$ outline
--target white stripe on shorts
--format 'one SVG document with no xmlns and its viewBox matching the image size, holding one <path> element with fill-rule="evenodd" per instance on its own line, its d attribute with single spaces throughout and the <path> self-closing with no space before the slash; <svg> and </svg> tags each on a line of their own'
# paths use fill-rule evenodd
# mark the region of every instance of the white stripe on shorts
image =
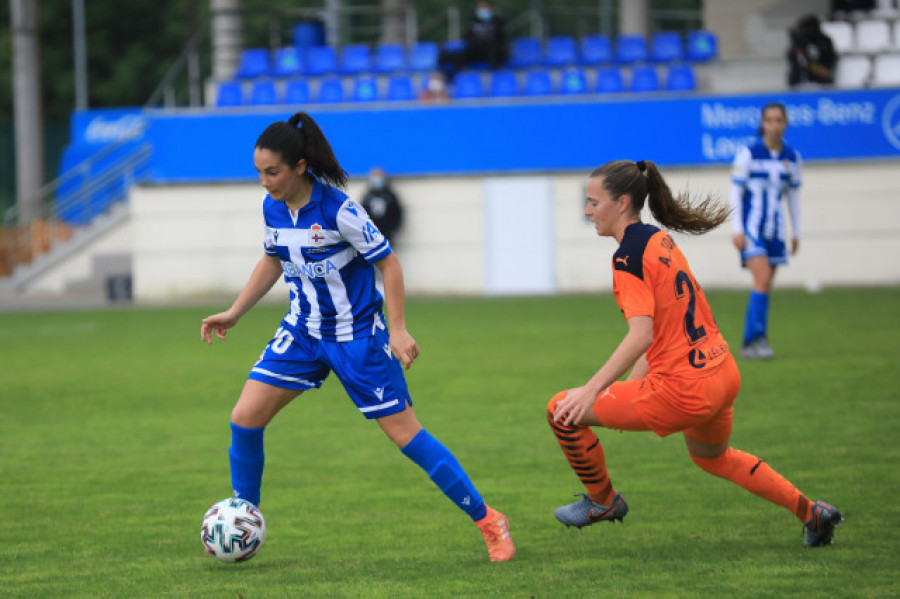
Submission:
<svg viewBox="0 0 900 599">
<path fill-rule="evenodd" d="M 274 378 L 290 382 L 303 384 L 311 387 L 315 387 L 315 384 L 300 378 L 287 376 L 272 372 L 262 368 L 254 367 L 250 371 L 255 372 Z"/>
<path fill-rule="evenodd" d="M 399 399 L 395 399 L 395 400 L 382 404 L 376 406 L 366 407 L 359 407 L 360 412 L 365 413 L 382 410 L 396 405 L 399 403 Z"/>
</svg>

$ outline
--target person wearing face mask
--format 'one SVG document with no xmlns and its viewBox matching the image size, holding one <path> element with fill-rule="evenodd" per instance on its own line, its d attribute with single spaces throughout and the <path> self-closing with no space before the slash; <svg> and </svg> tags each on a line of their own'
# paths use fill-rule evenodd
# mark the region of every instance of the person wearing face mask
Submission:
<svg viewBox="0 0 900 599">
<path fill-rule="evenodd" d="M 395 234 L 402 224 L 403 212 L 399 199 L 389 184 L 384 169 L 375 166 L 368 175 L 368 190 L 360 202 L 377 228 L 388 241 L 393 243 Z"/>
<path fill-rule="evenodd" d="M 490 2 L 479 2 L 476 7 L 475 17 L 468 30 L 463 47 L 458 49 L 442 51 L 438 61 L 439 68 L 444 74 L 448 83 L 452 83 L 457 73 L 469 65 L 475 63 L 486 63 L 493 70 L 497 70 L 506 63 L 508 51 L 504 19 L 496 13 Z"/>
</svg>

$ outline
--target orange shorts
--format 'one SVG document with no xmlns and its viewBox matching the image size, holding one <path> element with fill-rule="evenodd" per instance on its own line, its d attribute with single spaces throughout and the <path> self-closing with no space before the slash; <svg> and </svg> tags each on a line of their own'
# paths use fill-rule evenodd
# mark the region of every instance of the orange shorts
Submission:
<svg viewBox="0 0 900 599">
<path fill-rule="evenodd" d="M 717 444 L 727 441 L 730 437 L 733 413 L 732 406 L 740 387 L 740 375 L 734 358 L 730 355 L 716 370 L 701 378 L 680 378 L 651 373 L 646 377 L 630 381 L 614 383 L 599 395 L 594 405 L 594 412 L 599 420 L 606 428 L 631 431 L 652 430 L 662 437 L 677 432 L 682 432 L 702 443 Z"/>
</svg>

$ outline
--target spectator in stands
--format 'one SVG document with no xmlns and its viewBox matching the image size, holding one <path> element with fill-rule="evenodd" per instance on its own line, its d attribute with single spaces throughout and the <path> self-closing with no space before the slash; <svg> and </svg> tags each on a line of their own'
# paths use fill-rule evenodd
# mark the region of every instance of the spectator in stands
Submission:
<svg viewBox="0 0 900 599">
<path fill-rule="evenodd" d="M 866 12 L 874 10 L 876 6 L 876 0 L 831 0 L 830 5 L 830 18 L 833 20 L 840 20 L 848 18 L 853 12 Z"/>
<path fill-rule="evenodd" d="M 448 82 L 451 83 L 458 72 L 472 63 L 486 63 L 493 70 L 497 70 L 505 64 L 508 52 L 505 22 L 496 12 L 490 2 L 479 2 L 476 7 L 474 19 L 468 30 L 463 48 L 452 50 L 446 50 L 441 53 L 438 60 L 439 67 L 444 73 Z"/>
<path fill-rule="evenodd" d="M 795 27 L 789 30 L 790 46 L 787 57 L 789 66 L 788 82 L 791 87 L 808 83 L 825 84 L 834 84 L 835 69 L 838 58 L 831 38 L 822 31 L 819 18 L 815 15 L 810 14 L 803 17 L 798 21 Z"/>
<path fill-rule="evenodd" d="M 426 84 L 420 95 L 420 99 L 426 102 L 439 103 L 445 102 L 449 99 L 445 76 L 439 71 L 431 74 L 428 79 Z"/>
<path fill-rule="evenodd" d="M 739 149 L 733 161 L 730 201 L 732 209 L 733 244 L 740 254 L 741 265 L 751 273 L 752 286 L 746 311 L 741 358 L 757 360 L 774 358 L 774 353 L 768 341 L 769 296 L 777 267 L 788 263 L 787 235 L 781 199 L 786 196 L 792 231 L 790 254 L 796 254 L 799 248 L 800 230 L 799 189 L 801 185 L 802 160 L 798 151 L 784 142 L 783 136 L 787 126 L 787 111 L 782 103 L 769 103 L 762 108 L 759 137 L 752 143 Z"/>
<path fill-rule="evenodd" d="M 394 243 L 394 235 L 402 224 L 403 210 L 398 197 L 392 188 L 384 170 L 380 167 L 374 167 L 368 175 L 368 189 L 361 201 L 362 205 L 377 228 L 389 242 Z"/>
</svg>

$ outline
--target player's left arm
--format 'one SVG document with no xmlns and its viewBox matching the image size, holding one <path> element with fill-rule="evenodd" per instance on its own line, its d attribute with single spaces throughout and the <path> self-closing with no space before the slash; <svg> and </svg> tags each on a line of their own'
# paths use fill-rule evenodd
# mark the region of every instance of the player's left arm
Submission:
<svg viewBox="0 0 900 599">
<path fill-rule="evenodd" d="M 802 164 L 802 160 L 798 152 L 796 158 L 796 162 L 793 166 L 792 174 L 790 184 L 787 195 L 787 205 L 790 216 L 792 234 L 791 253 L 796 254 L 799 249 L 801 235 L 800 210 L 800 195 Z"/>
<path fill-rule="evenodd" d="M 416 341 L 406 329 L 405 318 L 405 289 L 402 268 L 399 261 L 395 255 L 392 253 L 375 264 L 382 274 L 391 348 L 393 355 L 408 369 L 420 353 Z"/>
</svg>

